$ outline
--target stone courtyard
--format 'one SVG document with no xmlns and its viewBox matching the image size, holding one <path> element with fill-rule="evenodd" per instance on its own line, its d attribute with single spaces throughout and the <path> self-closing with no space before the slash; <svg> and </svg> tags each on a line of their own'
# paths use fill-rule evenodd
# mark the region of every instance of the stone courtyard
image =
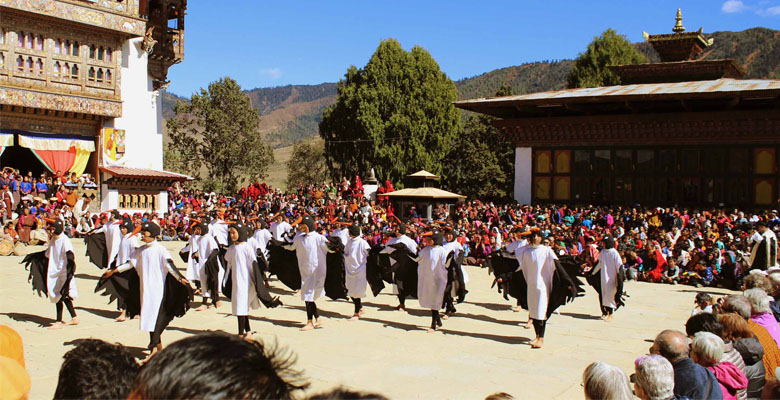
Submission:
<svg viewBox="0 0 780 400">
<path fill-rule="evenodd" d="M 507 392 L 518 398 L 545 398 L 582 399 L 581 373 L 589 363 L 599 360 L 618 366 L 628 374 L 633 373 L 633 359 L 646 353 L 655 334 L 664 329 L 683 329 L 692 308 L 695 294 L 706 289 L 632 282 L 627 284 L 627 308 L 618 311 L 612 323 L 599 320 L 598 295 L 589 286 L 585 296 L 562 308 L 549 320 L 544 349 L 533 350 L 525 343 L 533 337 L 533 330 L 522 329 L 528 312 L 512 312 L 513 301 L 506 301 L 491 287 L 492 279 L 485 268 L 466 267 L 471 279 L 466 303 L 457 306 L 459 313 L 445 322 L 440 332 L 429 334 L 424 331 L 430 321 L 428 312 L 418 309 L 417 300 L 406 300 L 410 313 L 393 311 L 397 301 L 387 287 L 379 296 L 364 299 L 366 317 L 356 322 L 348 321 L 354 307 L 347 301 L 319 300 L 318 304 L 326 328 L 309 332 L 298 331 L 305 319 L 304 302 L 276 281 L 272 281 L 273 292 L 281 297 L 284 307 L 254 310 L 250 318 L 257 338 L 293 352 L 297 357 L 297 365 L 311 381 L 308 393 L 316 393 L 338 385 L 380 393 L 395 399 L 479 399 L 495 392 Z M 77 260 L 76 280 L 80 297 L 74 302 L 82 324 L 52 331 L 44 328 L 54 320 L 54 305 L 48 300 L 34 295 L 19 257 L 4 257 L 0 263 L 0 324 L 9 325 L 20 333 L 24 341 L 27 369 L 32 379 L 31 399 L 51 399 L 54 393 L 62 357 L 80 338 L 96 338 L 125 345 L 140 359 L 149 335 L 138 330 L 138 321 L 115 322 L 116 306 L 93 291 L 101 271 L 87 260 L 82 239 L 73 239 Z M 191 310 L 182 318 L 174 320 L 162 337 L 164 344 L 204 331 L 221 331 L 236 333 L 236 319 L 230 313 L 230 304 L 224 301 L 220 308 L 198 312 Z M 184 242 L 164 242 L 181 269 L 183 265 L 177 254 Z M 709 289 L 709 293 L 726 294 L 727 290 Z M 43 247 L 29 247 L 27 251 L 41 251 Z"/>
</svg>

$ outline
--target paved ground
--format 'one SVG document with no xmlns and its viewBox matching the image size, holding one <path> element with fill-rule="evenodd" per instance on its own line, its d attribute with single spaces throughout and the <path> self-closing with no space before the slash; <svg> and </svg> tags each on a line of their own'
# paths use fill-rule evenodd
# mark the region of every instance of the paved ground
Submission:
<svg viewBox="0 0 780 400">
<path fill-rule="evenodd" d="M 645 353 L 656 333 L 663 329 L 681 329 L 690 312 L 697 289 L 685 286 L 656 285 L 632 282 L 628 284 L 628 308 L 617 311 L 614 322 L 606 323 L 598 319 L 598 297 L 590 287 L 586 296 L 560 309 L 548 324 L 545 348 L 533 351 L 526 343 L 533 335 L 533 330 L 525 330 L 518 324 L 526 320 L 527 312 L 512 313 L 510 304 L 489 287 L 492 281 L 484 269 L 467 267 L 471 278 L 467 303 L 458 306 L 459 315 L 446 321 L 441 332 L 430 334 L 423 331 L 430 321 L 428 312 L 417 309 L 416 300 L 408 301 L 409 315 L 391 310 L 398 300 L 387 294 L 365 300 L 366 319 L 356 322 L 348 321 L 353 305 L 345 301 L 317 301 L 322 315 L 326 317 L 326 329 L 307 332 L 298 331 L 306 317 L 302 300 L 273 282 L 286 306 L 270 310 L 254 310 L 251 319 L 252 328 L 262 340 L 274 342 L 297 353 L 299 367 L 311 378 L 310 394 L 338 385 L 378 392 L 396 399 L 429 398 L 454 399 L 480 399 L 493 392 L 505 391 L 519 398 L 582 398 L 581 373 L 590 362 L 600 360 L 618 366 L 628 373 L 633 372 L 633 359 Z M 123 344 L 140 356 L 148 341 L 148 334 L 138 330 L 138 321 L 115 322 L 115 306 L 93 292 L 100 271 L 86 260 L 82 240 L 74 240 L 77 256 L 77 283 L 80 295 L 75 303 L 82 324 L 57 331 L 44 329 L 54 318 L 54 304 L 33 295 L 19 257 L 3 257 L 0 264 L 0 324 L 8 324 L 23 336 L 27 366 L 33 382 L 30 399 L 50 399 L 55 389 L 62 355 L 79 339 L 92 337 Z M 163 335 L 163 343 L 208 330 L 236 331 L 236 319 L 230 315 L 230 304 L 200 312 L 190 311 L 183 318 L 174 320 Z M 170 241 L 166 246 L 175 254 L 185 243 Z"/>
</svg>

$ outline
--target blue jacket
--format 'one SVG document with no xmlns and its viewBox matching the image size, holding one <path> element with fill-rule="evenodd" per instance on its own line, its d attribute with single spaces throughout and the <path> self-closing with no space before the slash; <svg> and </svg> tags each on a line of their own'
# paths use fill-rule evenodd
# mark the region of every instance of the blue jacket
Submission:
<svg viewBox="0 0 780 400">
<path fill-rule="evenodd" d="M 686 397 L 697 400 L 700 399 L 723 400 L 723 396 L 718 382 L 714 374 L 707 369 L 695 363 L 689 358 L 684 358 L 673 363 L 675 387 L 674 388 L 674 395 L 682 397 Z"/>
</svg>

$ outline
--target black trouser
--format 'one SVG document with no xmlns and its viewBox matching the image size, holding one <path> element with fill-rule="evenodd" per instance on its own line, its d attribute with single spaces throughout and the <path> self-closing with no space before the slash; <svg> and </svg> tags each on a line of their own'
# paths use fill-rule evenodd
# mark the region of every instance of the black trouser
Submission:
<svg viewBox="0 0 780 400">
<path fill-rule="evenodd" d="M 317 308 L 315 303 L 313 302 L 305 302 L 306 306 L 307 314 L 307 319 L 310 321 L 314 319 L 315 318 L 319 318 L 319 316 Z"/>
<path fill-rule="evenodd" d="M 431 325 L 431 329 L 437 329 L 437 327 L 441 327 L 443 325 L 439 314 L 438 310 L 431 310 L 432 321 Z"/>
<path fill-rule="evenodd" d="M 151 350 L 161 343 L 161 335 L 167 325 L 158 323 L 157 322 L 154 332 L 150 332 L 150 343 L 148 347 Z"/>
<path fill-rule="evenodd" d="M 603 315 L 612 315 L 614 310 L 614 309 L 610 307 L 602 306 L 602 310 Z"/>
<path fill-rule="evenodd" d="M 56 304 L 56 322 L 62 322 L 63 304 L 67 307 L 68 311 L 72 318 L 76 318 L 76 313 L 71 298 L 63 296 Z"/>
<path fill-rule="evenodd" d="M 359 313 L 362 308 L 361 300 L 362 299 L 353 297 L 351 298 L 354 304 L 354 309 L 355 309 L 354 313 L 357 314 Z"/>
<path fill-rule="evenodd" d="M 248 316 L 237 316 L 238 322 L 238 334 L 243 336 L 245 332 L 247 333 L 251 332 L 251 330 Z"/>
<path fill-rule="evenodd" d="M 534 329 L 537 336 L 538 337 L 543 338 L 544 336 L 546 324 L 546 320 L 542 320 L 532 319 Z"/>
<path fill-rule="evenodd" d="M 404 294 L 400 294 L 400 292 L 397 296 L 399 301 L 400 306 L 403 308 L 405 308 L 405 301 L 406 295 Z"/>
<path fill-rule="evenodd" d="M 444 297 L 444 301 L 445 309 L 448 314 L 453 314 L 457 311 L 454 305 L 454 300 L 452 296 L 448 293 L 446 293 Z"/>
</svg>

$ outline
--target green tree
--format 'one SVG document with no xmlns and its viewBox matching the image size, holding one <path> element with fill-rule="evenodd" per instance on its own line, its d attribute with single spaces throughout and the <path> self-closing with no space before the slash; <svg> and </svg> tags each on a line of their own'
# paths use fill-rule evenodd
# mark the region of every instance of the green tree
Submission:
<svg viewBox="0 0 780 400">
<path fill-rule="evenodd" d="M 294 144 L 291 157 L 286 163 L 287 173 L 287 186 L 288 190 L 293 190 L 300 184 L 306 184 L 326 181 L 328 176 L 326 162 L 324 154 L 324 144 L 320 139 L 313 142 L 307 142 L 301 141 Z"/>
<path fill-rule="evenodd" d="M 208 89 L 201 89 L 199 94 L 194 94 L 188 102 L 178 101 L 174 109 L 175 116 L 167 120 L 167 127 L 171 141 L 171 148 L 193 165 L 198 166 L 195 177 L 204 189 L 233 193 L 247 179 L 251 181 L 265 179 L 268 167 L 273 161 L 273 153 L 271 148 L 263 142 L 258 127 L 260 119 L 257 110 L 252 107 L 249 97 L 243 92 L 237 82 L 227 76 L 208 85 Z"/>
<path fill-rule="evenodd" d="M 319 126 L 321 136 L 325 141 L 325 155 L 332 177 L 363 175 L 373 167 L 379 177 L 396 182 L 409 173 L 423 168 L 435 174 L 442 173 L 442 161 L 457 134 L 460 116 L 452 103 L 457 97 L 455 85 L 441 70 L 430 54 L 418 45 L 406 52 L 397 40 L 388 39 L 381 42 L 366 66 L 360 69 L 352 65 L 339 83 L 336 103 L 327 109 Z"/>
<path fill-rule="evenodd" d="M 457 138 L 449 154 L 446 158 L 447 166 L 443 177 L 450 189 L 460 194 L 483 199 L 500 200 L 506 200 L 512 198 L 513 188 L 513 170 L 514 146 L 506 135 L 502 134 L 493 124 L 494 118 L 486 115 L 470 113 L 465 119 L 461 133 Z M 497 97 L 513 95 L 510 87 L 502 86 L 496 94 Z"/>
<path fill-rule="evenodd" d="M 585 53 L 580 53 L 574 64 L 573 68 L 567 79 L 568 87 L 573 88 L 608 86 L 620 84 L 620 79 L 606 67 L 611 66 L 644 63 L 648 61 L 625 36 L 619 34 L 610 28 L 605 31 L 601 36 L 597 37 L 589 44 Z"/>
</svg>

